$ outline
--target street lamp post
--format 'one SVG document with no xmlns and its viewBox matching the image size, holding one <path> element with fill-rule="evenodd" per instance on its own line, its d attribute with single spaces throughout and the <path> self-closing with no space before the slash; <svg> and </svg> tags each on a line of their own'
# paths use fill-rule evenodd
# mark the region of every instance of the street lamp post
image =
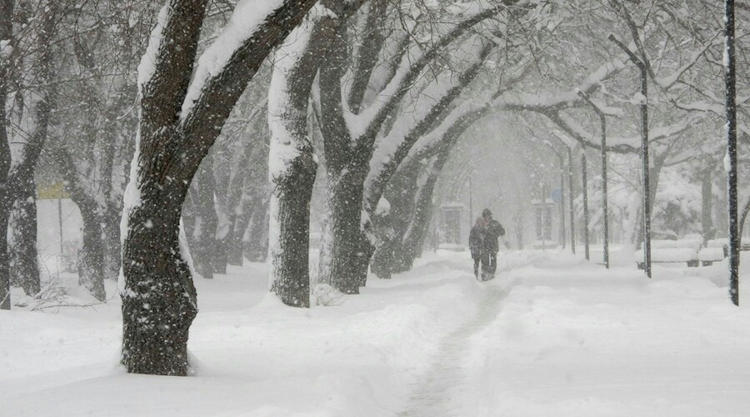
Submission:
<svg viewBox="0 0 750 417">
<path fill-rule="evenodd" d="M 734 0 L 725 0 L 725 95 L 727 145 L 728 173 L 728 185 L 729 249 L 730 297 L 732 304 L 739 305 L 739 266 L 740 258 L 739 247 L 740 233 L 737 215 L 737 129 L 736 106 L 736 85 L 735 72 L 736 68 L 735 57 L 735 27 Z"/>
<path fill-rule="evenodd" d="M 574 208 L 574 195 L 573 172 L 573 164 L 572 151 L 570 146 L 567 146 L 568 160 L 568 181 L 569 187 L 568 191 L 569 201 L 569 210 L 570 232 L 570 236 L 571 248 L 572 254 L 575 254 L 575 231 Z"/>
<path fill-rule="evenodd" d="M 588 232 L 589 222 L 588 201 L 587 184 L 587 163 L 586 156 L 584 150 L 581 157 L 582 183 L 582 192 L 584 225 L 584 238 L 585 258 L 587 261 L 590 260 L 589 244 L 589 236 Z"/>
</svg>

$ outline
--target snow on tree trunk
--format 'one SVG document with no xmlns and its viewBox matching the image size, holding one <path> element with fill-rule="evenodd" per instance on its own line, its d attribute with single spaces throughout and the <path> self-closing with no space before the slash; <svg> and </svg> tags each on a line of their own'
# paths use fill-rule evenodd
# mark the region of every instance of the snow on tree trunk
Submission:
<svg viewBox="0 0 750 417">
<path fill-rule="evenodd" d="M 194 66 L 199 36 L 208 2 L 204 0 L 168 0 L 162 8 L 138 71 L 140 102 L 139 126 L 129 183 L 124 196 L 125 207 L 121 231 L 124 237 L 122 299 L 123 333 L 122 362 L 130 373 L 186 375 L 188 371 L 187 345 L 189 327 L 198 312 L 187 243 L 180 225 L 182 207 L 190 182 L 218 136 L 232 109 L 261 64 L 298 24 L 313 4 L 313 0 L 281 0 L 257 4 L 248 0 L 240 1 L 227 25 Z"/>
<path fill-rule="evenodd" d="M 269 174 L 272 189 L 270 203 L 269 247 L 271 262 L 270 288 L 287 305 L 299 307 L 309 307 L 309 235 L 310 203 L 317 166 L 307 129 L 307 110 L 312 82 L 317 72 L 318 64 L 322 51 L 317 50 L 319 31 L 317 22 L 326 18 L 320 10 L 313 10 L 311 18 L 291 33 L 278 53 L 272 76 L 268 101 L 268 118 L 270 131 Z"/>
</svg>

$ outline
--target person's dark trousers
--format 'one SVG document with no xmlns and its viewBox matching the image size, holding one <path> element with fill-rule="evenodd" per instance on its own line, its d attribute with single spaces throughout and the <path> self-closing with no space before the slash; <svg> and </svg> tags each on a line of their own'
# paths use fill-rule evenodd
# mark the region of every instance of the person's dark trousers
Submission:
<svg viewBox="0 0 750 417">
<path fill-rule="evenodd" d="M 485 281 L 491 278 L 492 274 L 490 271 L 490 262 L 491 254 L 487 252 L 483 252 L 480 259 L 481 261 L 481 281 Z"/>
<path fill-rule="evenodd" d="M 489 280 L 493 278 L 497 268 L 497 252 L 484 252 L 481 257 L 482 269 L 482 276 L 481 280 L 484 281 Z"/>
<path fill-rule="evenodd" d="M 493 252 L 488 254 L 489 261 L 488 264 L 487 272 L 488 272 L 494 275 L 497 269 L 497 252 Z"/>
<path fill-rule="evenodd" d="M 475 278 L 479 278 L 479 272 L 480 260 L 480 256 L 473 256 L 474 266 L 474 272 Z"/>
</svg>

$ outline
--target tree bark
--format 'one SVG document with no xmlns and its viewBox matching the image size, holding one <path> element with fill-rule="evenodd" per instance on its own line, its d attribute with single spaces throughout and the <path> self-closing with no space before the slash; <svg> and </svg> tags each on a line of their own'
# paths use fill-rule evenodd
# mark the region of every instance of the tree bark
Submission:
<svg viewBox="0 0 750 417">
<path fill-rule="evenodd" d="M 317 166 L 307 129 L 307 112 L 312 82 L 317 73 L 322 53 L 320 49 L 331 35 L 328 27 L 331 16 L 317 16 L 295 30 L 281 48 L 279 57 L 274 66 L 269 95 L 268 116 L 271 135 L 269 158 L 269 167 L 272 190 L 270 203 L 269 246 L 271 261 L 271 290 L 287 305 L 298 307 L 309 307 L 309 208 Z"/>
<path fill-rule="evenodd" d="M 129 372 L 165 375 L 186 375 L 188 370 L 187 345 L 189 328 L 197 313 L 197 299 L 189 268 L 182 255 L 183 251 L 179 238 L 180 202 L 185 198 L 177 192 L 164 193 L 158 185 L 148 180 L 141 187 L 141 204 L 130 209 L 128 221 L 129 226 L 124 244 L 123 253 L 125 260 L 139 260 L 135 262 L 123 262 L 123 271 L 126 278 L 126 288 L 122 294 L 123 336 L 122 359 Z"/>
<path fill-rule="evenodd" d="M 237 215 L 234 222 L 231 239 L 228 244 L 227 253 L 227 261 L 228 265 L 243 266 L 243 238 L 251 219 L 256 205 L 256 201 L 252 201 L 243 201 L 238 208 L 239 213 Z"/>
<path fill-rule="evenodd" d="M 4 58 L 0 58 L 0 309 L 9 310 L 11 305 L 10 292 L 10 278 L 9 261 L 6 238 L 9 219 L 10 205 L 8 201 L 9 192 L 8 175 L 11 162 L 11 156 L 8 142 L 6 106 L 8 82 L 11 70 L 9 60 Z M 12 20 L 14 5 L 14 0 L 0 0 L 0 39 L 12 41 Z M 11 42 L 8 46 L 14 46 Z"/>
<path fill-rule="evenodd" d="M 9 183 L 12 187 L 10 197 L 13 201 L 13 243 L 10 248 L 11 252 L 11 273 L 20 284 L 28 295 L 36 295 L 40 289 L 40 281 L 37 251 L 37 230 L 36 185 L 34 177 L 37 162 L 47 140 L 52 110 L 55 104 L 57 87 L 52 81 L 53 62 L 52 53 L 52 44 L 57 16 L 56 2 L 50 1 L 45 3 L 41 16 L 41 21 L 36 40 L 39 51 L 39 55 L 34 67 L 35 74 L 42 85 L 31 101 L 31 114 L 26 117 L 31 117 L 34 128 L 28 140 L 23 146 L 18 162 L 11 166 L 9 174 Z"/>
<path fill-rule="evenodd" d="M 103 281 L 105 274 L 105 256 L 106 250 L 104 228 L 105 217 L 99 211 L 104 209 L 88 192 L 81 183 L 72 155 L 63 147 L 56 148 L 58 162 L 62 175 L 66 182 L 66 188 L 81 214 L 83 225 L 82 246 L 78 254 L 77 267 L 79 278 L 79 284 L 88 290 L 98 301 L 106 301 L 106 294 Z"/>
<path fill-rule="evenodd" d="M 316 170 L 316 164 L 312 157 L 312 148 L 302 151 L 298 156 L 288 162 L 289 167 L 284 175 L 279 175 L 274 178 L 274 188 L 270 204 L 271 229 L 281 231 L 274 241 L 270 243 L 273 280 L 271 290 L 287 305 L 299 307 L 309 307 L 309 215 L 309 207 Z"/>
<path fill-rule="evenodd" d="M 319 280 L 332 286 L 342 292 L 348 294 L 358 294 L 360 286 L 364 284 L 362 276 L 366 276 L 370 253 L 371 249 L 365 247 L 366 243 L 362 230 L 362 201 L 363 197 L 365 172 L 360 168 L 353 167 L 336 172 L 330 166 L 328 170 L 327 190 L 329 215 L 324 234 L 321 251 Z"/>
<path fill-rule="evenodd" d="M 398 272 L 408 270 L 412 267 L 414 260 L 422 254 L 424 243 L 432 216 L 432 198 L 439 175 L 447 159 L 448 155 L 446 155 L 442 158 L 438 158 L 434 163 L 430 170 L 428 178 L 420 188 L 416 196 L 415 211 L 414 215 L 404 236 L 402 245 L 401 256 L 393 272 Z"/>
<path fill-rule="evenodd" d="M 372 272 L 382 279 L 390 279 L 393 272 L 399 272 L 405 270 L 400 266 L 403 239 L 414 214 L 416 196 L 418 192 L 418 182 L 420 171 L 420 163 L 410 163 L 401 167 L 397 175 L 392 178 L 385 190 L 384 196 L 390 204 L 390 212 L 383 218 L 376 215 L 374 223 L 381 240 L 372 257 L 371 266 Z"/>
<path fill-rule="evenodd" d="M 192 254 L 194 266 L 197 273 L 204 278 L 211 279 L 215 270 L 213 264 L 216 242 L 216 232 L 218 221 L 214 199 L 215 180 L 214 182 L 212 158 L 208 156 L 203 160 L 195 178 L 195 184 L 190 191 L 192 195 L 194 222 Z"/>
<path fill-rule="evenodd" d="M 101 219 L 104 249 L 104 275 L 105 279 L 117 280 L 121 266 L 121 232 L 120 228 L 121 218 L 121 210 L 114 211 L 112 206 L 108 205 Z"/>
<path fill-rule="evenodd" d="M 253 248 L 251 258 L 262 261 L 266 259 L 268 247 L 268 207 L 269 197 L 268 176 L 269 149 L 268 120 L 267 111 L 263 111 L 262 123 L 257 123 L 260 127 L 255 130 L 263 136 L 262 146 L 257 146 L 249 156 L 248 160 L 244 162 L 247 166 L 244 171 L 245 175 L 243 187 L 232 230 L 232 239 L 229 244 L 229 264 L 242 265 L 244 238 L 252 219 L 253 221 L 253 239 L 256 243 L 250 244 Z M 256 218 L 256 213 L 263 216 Z"/>
<path fill-rule="evenodd" d="M 77 203 L 81 213 L 83 224 L 83 238 L 82 247 L 78 255 L 77 266 L 79 277 L 79 284 L 84 286 L 98 301 L 106 301 L 106 294 L 104 286 L 104 248 L 100 218 L 97 212 L 97 208 L 95 202 L 82 203 Z"/>
<path fill-rule="evenodd" d="M 251 221 L 248 232 L 249 234 L 249 241 L 243 241 L 243 249 L 244 257 L 252 262 L 262 262 L 266 260 L 268 256 L 269 246 L 269 228 L 270 212 L 269 208 L 270 198 L 266 196 L 259 197 L 252 215 Z"/>
<path fill-rule="evenodd" d="M 211 71 L 205 69 L 206 61 L 200 61 L 193 77 L 198 40 L 208 2 L 204 0 L 169 0 L 163 7 L 139 72 L 141 98 L 139 128 L 130 179 L 125 196 L 125 209 L 123 257 L 124 288 L 122 293 L 123 337 L 122 361 L 130 373 L 186 375 L 188 371 L 187 346 L 189 328 L 197 312 L 196 294 L 190 269 L 184 256 L 189 257 L 180 226 L 181 211 L 188 187 L 201 162 L 218 136 L 229 114 L 245 88 L 269 53 L 286 38 L 316 1 L 312 0 L 286 0 L 265 14 L 259 25 L 230 55 L 224 65 Z M 188 98 L 188 89 L 193 85 L 197 96 Z M 224 48 L 224 44 L 213 44 L 209 47 Z"/>
<path fill-rule="evenodd" d="M 30 296 L 36 295 L 40 290 L 40 275 L 38 263 L 37 242 L 37 213 L 35 188 L 35 182 L 33 178 L 33 170 L 27 175 L 14 175 L 14 200 L 11 216 L 11 237 L 9 242 L 10 254 L 10 271 L 13 283 L 22 287 L 25 293 Z"/>
</svg>

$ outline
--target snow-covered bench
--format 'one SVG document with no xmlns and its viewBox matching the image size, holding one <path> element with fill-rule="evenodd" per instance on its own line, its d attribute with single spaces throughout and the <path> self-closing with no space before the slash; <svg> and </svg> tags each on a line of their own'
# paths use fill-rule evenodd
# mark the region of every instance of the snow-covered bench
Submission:
<svg viewBox="0 0 750 417">
<path fill-rule="evenodd" d="M 728 239 L 714 239 L 708 241 L 705 247 L 700 249 L 699 254 L 699 260 L 703 266 L 708 266 L 715 262 L 723 260 L 728 254 Z"/>
<path fill-rule="evenodd" d="M 686 263 L 688 267 L 696 267 L 700 265 L 699 254 L 702 244 L 700 238 L 689 238 L 677 240 L 651 240 L 651 263 Z M 639 269 L 644 269 L 643 251 L 640 250 L 635 253 L 635 259 Z"/>
</svg>

